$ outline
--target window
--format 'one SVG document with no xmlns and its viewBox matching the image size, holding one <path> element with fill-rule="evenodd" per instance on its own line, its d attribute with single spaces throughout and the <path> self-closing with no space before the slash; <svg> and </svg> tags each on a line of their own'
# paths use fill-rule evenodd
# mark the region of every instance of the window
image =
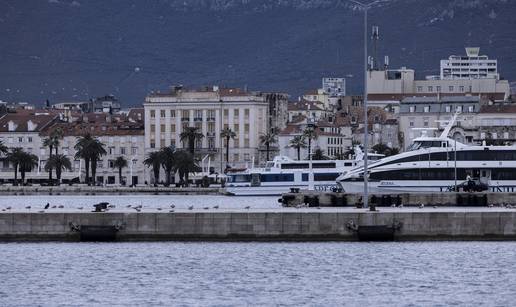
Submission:
<svg viewBox="0 0 516 307">
<path fill-rule="evenodd" d="M 155 142 L 151 142 L 150 145 L 151 148 L 155 148 Z"/>
<path fill-rule="evenodd" d="M 150 125 L 150 129 L 151 133 L 154 133 L 155 131 L 155 125 Z"/>
<path fill-rule="evenodd" d="M 120 154 L 122 155 L 126 155 L 126 148 L 124 147 L 120 147 Z"/>
<path fill-rule="evenodd" d="M 441 86 L 436 86 L 436 90 L 437 92 L 441 92 Z"/>
<path fill-rule="evenodd" d="M 111 155 L 115 154 L 115 147 L 109 147 L 108 149 L 108 153 Z"/>
<path fill-rule="evenodd" d="M 163 123 L 161 126 L 160 124 L 160 130 L 163 134 L 165 131 L 166 127 Z"/>
<path fill-rule="evenodd" d="M 447 113 L 451 112 L 451 106 L 446 106 L 445 108 L 445 112 L 449 112 Z"/>
<path fill-rule="evenodd" d="M 414 106 L 410 106 L 409 108 L 409 112 L 412 113 L 414 113 L 416 111 L 416 107 Z"/>
<path fill-rule="evenodd" d="M 426 113 L 430 112 L 430 106 L 424 106 L 424 112 Z"/>
<path fill-rule="evenodd" d="M 429 124 L 428 120 L 425 120 L 424 123 L 424 127 L 428 127 L 429 125 Z"/>
<path fill-rule="evenodd" d="M 463 107 L 461 106 L 456 106 L 456 111 L 458 112 L 462 112 L 463 111 Z"/>
<path fill-rule="evenodd" d="M 449 91 L 452 92 L 454 91 L 454 86 L 449 86 Z"/>
<path fill-rule="evenodd" d="M 505 139 L 509 139 L 509 132 L 504 132 L 503 135 L 504 140 Z"/>
<path fill-rule="evenodd" d="M 23 137 L 18 137 L 18 142 L 21 143 L 23 142 Z"/>
<path fill-rule="evenodd" d="M 155 118 L 155 110 L 150 110 L 150 116 L 151 118 Z"/>
<path fill-rule="evenodd" d="M 414 127 L 414 122 L 412 121 L 410 121 L 409 124 L 410 127 Z"/>
<path fill-rule="evenodd" d="M 133 155 L 137 154 L 137 151 L 138 147 L 132 147 L 131 150 L 131 154 Z"/>
<path fill-rule="evenodd" d="M 417 92 L 422 92 L 423 91 L 423 87 L 421 86 L 417 86 Z"/>
<path fill-rule="evenodd" d="M 468 106 L 468 112 L 474 112 L 474 106 Z"/>
<path fill-rule="evenodd" d="M 170 117 L 174 118 L 175 116 L 175 110 L 170 110 Z"/>
<path fill-rule="evenodd" d="M 109 160 L 108 162 L 109 168 L 114 168 L 114 160 Z"/>
<path fill-rule="evenodd" d="M 28 137 L 28 142 L 31 143 L 32 141 L 32 137 Z"/>
<path fill-rule="evenodd" d="M 428 86 L 428 92 L 433 92 L 433 86 Z"/>
<path fill-rule="evenodd" d="M 166 113 L 165 110 L 161 110 L 160 112 L 160 116 L 161 118 L 165 118 L 166 114 L 165 116 Z"/>
<path fill-rule="evenodd" d="M 464 92 L 464 86 L 460 86 L 459 88 L 460 92 Z"/>
</svg>

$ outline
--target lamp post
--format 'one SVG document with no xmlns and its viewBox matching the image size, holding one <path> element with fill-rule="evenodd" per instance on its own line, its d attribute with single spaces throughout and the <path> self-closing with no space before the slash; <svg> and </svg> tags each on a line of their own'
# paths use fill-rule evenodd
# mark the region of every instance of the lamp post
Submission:
<svg viewBox="0 0 516 307">
<path fill-rule="evenodd" d="M 365 208 L 369 207 L 368 206 L 368 125 L 367 102 L 367 76 L 368 68 L 367 35 L 367 17 L 368 11 L 371 7 L 375 3 L 379 2 L 379 0 L 366 4 L 353 0 L 349 0 L 349 1 L 358 5 L 363 9 L 364 13 L 364 93 L 363 97 L 364 115 L 364 171 L 363 175 L 364 181 L 364 188 L 363 203 Z M 371 205 L 370 210 L 375 212 L 375 207 Z"/>
</svg>

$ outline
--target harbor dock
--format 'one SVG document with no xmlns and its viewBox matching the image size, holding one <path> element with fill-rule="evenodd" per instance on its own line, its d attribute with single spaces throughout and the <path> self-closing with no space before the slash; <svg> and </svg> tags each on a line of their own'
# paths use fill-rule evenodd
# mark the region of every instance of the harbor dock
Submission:
<svg viewBox="0 0 516 307">
<path fill-rule="evenodd" d="M 156 211 L 142 212 L 125 211 L 115 212 L 23 212 L 22 210 L 0 213 L 0 241 L 58 241 L 105 240 L 126 241 L 169 240 L 240 240 L 273 241 L 289 240 L 302 241 L 327 241 L 331 240 L 344 241 L 368 240 L 372 239 L 404 241 L 411 240 L 516 240 L 516 209 L 499 207 L 386 208 L 381 208 L 375 212 L 349 207 L 344 208 L 286 208 L 272 209 L 178 210 L 174 212 L 160 212 Z"/>
</svg>

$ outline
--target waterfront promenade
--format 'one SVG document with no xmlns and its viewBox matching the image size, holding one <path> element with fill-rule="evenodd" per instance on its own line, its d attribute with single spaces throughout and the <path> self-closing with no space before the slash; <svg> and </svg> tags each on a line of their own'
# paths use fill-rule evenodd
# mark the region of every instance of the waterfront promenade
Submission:
<svg viewBox="0 0 516 307">
<path fill-rule="evenodd" d="M 126 187 L 128 186 L 90 186 L 82 184 L 84 185 L 79 185 L 41 186 L 37 185 L 31 186 L 18 186 L 6 185 L 0 186 L 0 195 L 36 195 L 40 194 L 47 195 L 100 195 L 133 194 L 176 194 L 199 195 L 214 195 L 224 193 L 219 187 L 202 188 L 193 186 L 189 187 L 178 187 L 172 186 L 168 187 L 162 186 L 155 187 L 150 185 L 146 186 Z"/>
<path fill-rule="evenodd" d="M 139 212 L 125 208 L 107 212 L 97 213 L 65 209 L 48 212 L 31 212 L 25 208 L 0 212 L 0 241 L 37 241 L 41 240 L 78 241 L 81 227 L 96 226 L 113 228 L 119 241 L 157 240 L 293 240 L 301 241 L 318 240 L 336 240 L 351 241 L 358 240 L 357 232 L 363 227 L 377 226 L 392 229 L 395 240 L 516 240 L 516 209 L 502 207 L 480 208 L 467 207 L 419 208 L 380 208 L 377 212 L 347 207 L 349 208 L 321 208 L 227 209 L 205 208 L 166 210 L 149 209 Z"/>
</svg>

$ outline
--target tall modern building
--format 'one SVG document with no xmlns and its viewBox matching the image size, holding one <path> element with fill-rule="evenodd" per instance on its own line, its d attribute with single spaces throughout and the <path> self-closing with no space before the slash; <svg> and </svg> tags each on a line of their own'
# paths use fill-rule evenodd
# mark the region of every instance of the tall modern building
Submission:
<svg viewBox="0 0 516 307">
<path fill-rule="evenodd" d="M 466 55 L 456 56 L 457 55 L 452 55 L 447 59 L 440 61 L 440 79 L 471 79 L 490 78 L 499 79 L 499 76 L 497 68 L 497 60 L 489 59 L 488 56 L 479 54 L 479 47 L 465 47 Z"/>
<path fill-rule="evenodd" d="M 322 89 L 324 93 L 329 95 L 332 96 L 345 96 L 346 94 L 346 82 L 345 78 L 331 78 L 327 77 L 322 79 Z"/>
</svg>

